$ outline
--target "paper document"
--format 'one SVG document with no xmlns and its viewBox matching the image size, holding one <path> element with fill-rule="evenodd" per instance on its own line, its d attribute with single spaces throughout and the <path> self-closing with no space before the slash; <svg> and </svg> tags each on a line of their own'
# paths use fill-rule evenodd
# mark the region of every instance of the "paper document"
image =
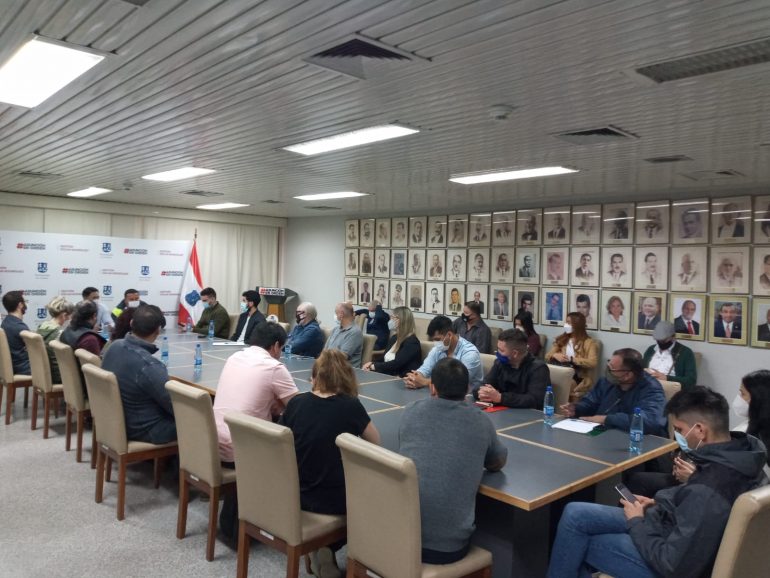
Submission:
<svg viewBox="0 0 770 578">
<path fill-rule="evenodd" d="M 240 342 L 230 341 L 215 341 L 211 343 L 214 346 L 232 346 L 247 347 L 244 343 Z"/>
<path fill-rule="evenodd" d="M 578 433 L 582 433 L 584 434 L 590 432 L 599 425 L 599 424 L 578 419 L 565 419 L 556 423 L 551 427 L 554 429 L 561 429 Z"/>
</svg>

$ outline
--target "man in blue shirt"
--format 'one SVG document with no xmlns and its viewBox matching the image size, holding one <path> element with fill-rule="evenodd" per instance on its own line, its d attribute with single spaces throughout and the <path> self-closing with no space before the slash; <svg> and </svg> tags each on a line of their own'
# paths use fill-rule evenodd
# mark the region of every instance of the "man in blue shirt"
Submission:
<svg viewBox="0 0 770 578">
<path fill-rule="evenodd" d="M 291 346 L 291 353 L 293 354 L 317 358 L 320 354 L 324 346 L 325 341 L 323 333 L 316 319 L 317 315 L 316 307 L 311 302 L 303 302 L 297 307 L 295 316 L 296 324 L 289 335 L 287 343 Z"/>
</svg>

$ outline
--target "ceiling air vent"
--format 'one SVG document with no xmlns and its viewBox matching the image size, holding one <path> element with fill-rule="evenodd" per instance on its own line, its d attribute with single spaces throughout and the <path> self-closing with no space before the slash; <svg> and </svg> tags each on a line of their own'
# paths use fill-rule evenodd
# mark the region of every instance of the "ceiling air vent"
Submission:
<svg viewBox="0 0 770 578">
<path fill-rule="evenodd" d="M 637 139 L 639 136 L 610 125 L 601 127 L 554 134 L 555 137 L 573 144 L 587 145 L 594 144 L 604 144 L 621 142 L 632 139 Z"/>
<path fill-rule="evenodd" d="M 732 169 L 725 169 L 721 170 L 708 170 L 696 171 L 689 173 L 684 173 L 681 175 L 695 181 L 718 180 L 739 177 L 745 177 L 744 174 Z"/>
<path fill-rule="evenodd" d="M 207 191 L 199 190 L 190 190 L 188 191 L 183 191 L 181 194 L 200 197 L 212 197 L 223 196 L 225 193 Z"/>
<path fill-rule="evenodd" d="M 262 203 L 269 204 L 283 204 L 284 202 L 282 201 L 270 199 L 266 199 L 268 200 L 263 200 Z"/>
<path fill-rule="evenodd" d="M 340 210 L 340 208 L 331 206 L 317 205 L 319 206 L 310 206 L 304 207 L 312 210 L 325 211 Z"/>
<path fill-rule="evenodd" d="M 139 7 L 141 7 L 148 3 L 149 3 L 150 0 L 121 0 L 122 2 L 133 5 Z"/>
<path fill-rule="evenodd" d="M 664 156 L 652 157 L 644 159 L 644 161 L 650 163 L 655 164 L 659 164 L 674 163 L 684 161 L 692 161 L 693 159 L 685 155 L 671 155 L 669 156 Z"/>
<path fill-rule="evenodd" d="M 18 173 L 19 176 L 30 178 L 41 179 L 54 179 L 62 177 L 64 175 L 60 174 L 50 173 L 34 171 L 23 171 Z"/>
</svg>

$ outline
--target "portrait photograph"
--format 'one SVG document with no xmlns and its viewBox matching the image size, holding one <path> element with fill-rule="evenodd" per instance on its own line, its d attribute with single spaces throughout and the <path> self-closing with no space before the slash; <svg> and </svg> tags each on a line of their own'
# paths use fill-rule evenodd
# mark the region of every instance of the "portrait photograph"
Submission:
<svg viewBox="0 0 770 578">
<path fill-rule="evenodd" d="M 668 262 L 668 246 L 644 246 L 635 248 L 635 281 L 634 285 L 636 289 L 647 290 L 667 290 L 668 286 L 668 273 L 669 269 Z"/>
<path fill-rule="evenodd" d="M 586 319 L 586 328 L 592 330 L 597 330 L 599 321 L 598 317 L 599 297 L 599 291 L 595 289 L 572 288 L 569 292 L 569 309 L 567 313 L 574 312 L 582 313 Z"/>
<path fill-rule="evenodd" d="M 617 244 L 633 244 L 635 209 L 634 203 L 616 203 L 603 205 L 602 220 L 602 227 L 603 231 L 602 244 L 612 245 Z"/>
<path fill-rule="evenodd" d="M 753 218 L 754 228 L 754 244 L 770 244 L 770 196 L 760 196 L 754 198 L 754 214 Z"/>
<path fill-rule="evenodd" d="M 715 246 L 710 249 L 710 290 L 715 293 L 733 293 L 740 294 L 749 292 L 750 246 Z"/>
<path fill-rule="evenodd" d="M 447 243 L 447 216 L 432 216 L 428 218 L 428 247 L 445 247 Z"/>
<path fill-rule="evenodd" d="M 405 306 L 407 305 L 407 295 L 405 291 L 406 283 L 401 280 L 390 280 L 390 307 L 395 308 Z"/>
<path fill-rule="evenodd" d="M 427 275 L 426 277 L 428 280 L 441 281 L 445 280 L 445 250 L 441 249 L 429 249 L 427 252 Z"/>
<path fill-rule="evenodd" d="M 469 218 L 469 232 L 468 247 L 486 247 L 490 246 L 491 227 L 492 213 L 484 213 L 482 214 L 471 214 Z"/>
<path fill-rule="evenodd" d="M 362 219 L 360 222 L 360 230 L 359 241 L 361 247 L 375 247 L 375 219 Z"/>
<path fill-rule="evenodd" d="M 345 220 L 345 247 L 359 247 L 358 224 L 358 220 Z"/>
<path fill-rule="evenodd" d="M 542 209 L 519 209 L 517 213 L 517 227 L 518 245 L 538 245 L 542 244 Z"/>
<path fill-rule="evenodd" d="M 377 218 L 376 221 L 376 238 L 375 242 L 376 246 L 380 248 L 384 247 L 386 248 L 391 246 L 391 219 L 387 218 L 381 219 Z"/>
<path fill-rule="evenodd" d="M 750 196 L 715 199 L 711 201 L 711 220 L 712 244 L 751 243 L 752 215 L 752 204 Z"/>
<path fill-rule="evenodd" d="M 562 326 L 567 313 L 567 290 L 554 287 L 541 287 L 541 325 Z"/>
<path fill-rule="evenodd" d="M 753 300 L 752 315 L 753 317 L 751 346 L 770 349 L 770 299 L 756 298 Z"/>
<path fill-rule="evenodd" d="M 634 333 L 643 334 L 651 334 L 657 325 L 666 314 L 667 297 L 666 293 L 638 292 L 634 292 L 633 323 Z"/>
<path fill-rule="evenodd" d="M 603 247 L 601 251 L 602 259 L 601 257 L 602 287 L 630 289 L 633 284 L 633 251 L 631 247 L 615 246 L 611 247 Z"/>
<path fill-rule="evenodd" d="M 373 254 L 374 253 L 373 249 L 359 249 L 359 276 L 373 276 L 374 267 Z"/>
<path fill-rule="evenodd" d="M 632 312 L 632 293 L 628 291 L 602 290 L 601 297 L 601 306 L 600 308 L 601 320 L 600 324 L 601 330 L 614 332 L 629 333 L 630 329 L 630 320 Z"/>
<path fill-rule="evenodd" d="M 493 248 L 491 254 L 491 260 L 490 281 L 497 283 L 505 283 L 512 284 L 513 280 L 514 248 Z"/>
<path fill-rule="evenodd" d="M 480 314 L 482 318 L 487 318 L 488 314 L 487 307 L 486 308 L 488 293 L 488 286 L 480 284 L 468 284 L 466 287 L 467 298 L 465 302 L 472 301 L 478 305 L 480 309 Z"/>
<path fill-rule="evenodd" d="M 408 246 L 408 227 L 409 223 L 408 218 L 404 217 L 391 218 L 391 246 L 394 247 L 404 248 Z"/>
<path fill-rule="evenodd" d="M 359 272 L 359 249 L 346 249 L 344 253 L 345 253 L 345 274 L 348 276 L 358 276 Z"/>
<path fill-rule="evenodd" d="M 388 292 L 388 281 L 381 279 L 375 279 L 374 284 L 374 294 L 373 299 L 381 304 L 383 309 L 387 309 L 391 306 L 389 305 Z"/>
<path fill-rule="evenodd" d="M 425 293 L 426 297 L 424 312 L 429 314 L 436 315 L 444 314 L 444 285 L 441 283 L 426 283 L 426 289 Z"/>
<path fill-rule="evenodd" d="M 400 249 L 393 249 L 391 252 L 391 262 L 390 277 L 398 279 L 406 279 L 407 251 Z"/>
<path fill-rule="evenodd" d="M 703 341 L 706 334 L 705 330 L 707 325 L 704 322 L 704 312 L 708 312 L 707 305 L 707 296 L 703 294 L 690 293 L 682 294 L 672 293 L 670 296 L 670 310 L 669 319 L 673 320 L 677 338 L 687 340 L 694 340 Z"/>
<path fill-rule="evenodd" d="M 729 295 L 712 294 L 709 300 L 710 312 L 708 323 L 708 341 L 714 343 L 737 345 L 746 345 L 748 341 L 747 336 L 748 327 L 744 327 L 744 315 L 748 315 L 748 298 Z"/>
<path fill-rule="evenodd" d="M 658 201 L 656 202 L 643 202 L 636 205 L 635 221 L 636 233 L 636 244 L 665 244 L 669 243 L 670 237 L 670 205 L 669 201 Z"/>
<path fill-rule="evenodd" d="M 490 311 L 489 318 L 494 320 L 503 321 L 511 321 L 512 317 L 511 296 L 512 286 L 508 285 L 490 285 L 489 297 Z"/>
<path fill-rule="evenodd" d="M 468 249 L 468 263 L 467 280 L 470 282 L 488 282 L 490 273 L 489 253 L 489 249 L 481 248 Z"/>
<path fill-rule="evenodd" d="M 672 240 L 673 244 L 705 244 L 709 242 L 709 200 L 705 198 L 673 201 L 671 208 Z"/>
<path fill-rule="evenodd" d="M 446 253 L 446 262 L 447 270 L 445 275 L 446 281 L 459 282 L 464 282 L 466 278 L 467 263 L 466 261 L 467 253 L 465 249 L 448 249 Z"/>
<path fill-rule="evenodd" d="M 464 295 L 465 287 L 463 284 L 453 283 L 445 283 L 445 314 L 449 316 L 457 316 L 461 315 L 465 299 Z"/>
<path fill-rule="evenodd" d="M 675 246 L 671 248 L 670 287 L 672 291 L 707 292 L 708 278 L 708 248 L 704 246 Z"/>
<path fill-rule="evenodd" d="M 543 249 L 543 258 L 544 262 L 543 271 L 543 282 L 552 285 L 569 285 L 569 250 L 566 248 L 557 248 L 547 247 Z"/>
<path fill-rule="evenodd" d="M 409 247 L 426 247 L 427 243 L 427 217 L 409 217 Z"/>
<path fill-rule="evenodd" d="M 375 258 L 374 273 L 375 277 L 383 277 L 385 278 L 390 277 L 390 251 L 387 249 L 375 249 L 374 254 Z"/>
<path fill-rule="evenodd" d="M 516 241 L 516 211 L 495 212 L 492 216 L 492 242 L 493 246 L 513 246 Z"/>
<path fill-rule="evenodd" d="M 570 270 L 571 274 L 571 285 L 582 286 L 598 287 L 600 278 L 599 271 L 599 247 L 572 247 L 571 250 Z"/>
<path fill-rule="evenodd" d="M 601 238 L 602 208 L 600 204 L 592 205 L 572 206 L 571 230 L 572 244 L 599 245 Z"/>
<path fill-rule="evenodd" d="M 770 296 L 770 247 L 755 246 L 753 251 L 754 259 L 753 271 L 752 275 L 753 279 L 753 288 L 752 293 L 756 296 Z"/>
<path fill-rule="evenodd" d="M 409 281 L 408 284 L 409 308 L 413 311 L 420 312 L 424 310 L 424 298 L 425 282 L 417 282 Z"/>
<path fill-rule="evenodd" d="M 358 288 L 358 279 L 354 277 L 345 277 L 344 282 L 343 301 L 347 302 L 354 303 L 354 304 L 358 302 L 357 292 Z"/>
<path fill-rule="evenodd" d="M 515 315 L 525 311 L 532 315 L 534 324 L 538 322 L 539 312 L 539 295 L 537 288 L 515 287 L 515 295 L 514 302 L 517 309 L 516 310 Z"/>
<path fill-rule="evenodd" d="M 407 279 L 418 279 L 422 280 L 425 279 L 425 250 L 413 249 L 408 250 L 407 269 Z"/>
<path fill-rule="evenodd" d="M 565 245 L 570 243 L 570 230 L 571 226 L 570 213 L 570 207 L 557 207 L 544 209 L 543 214 L 543 243 L 547 245 Z"/>
<path fill-rule="evenodd" d="M 448 237 L 447 241 L 448 247 L 467 247 L 468 229 L 468 215 L 449 215 L 448 222 L 447 233 Z"/>
<path fill-rule="evenodd" d="M 515 282 L 518 284 L 530 284 L 535 285 L 539 284 L 540 278 L 540 248 L 516 248 L 515 275 Z"/>
<path fill-rule="evenodd" d="M 358 298 L 357 303 L 360 305 L 367 305 L 372 300 L 373 290 L 373 279 L 365 278 L 359 278 L 358 293 Z"/>
</svg>

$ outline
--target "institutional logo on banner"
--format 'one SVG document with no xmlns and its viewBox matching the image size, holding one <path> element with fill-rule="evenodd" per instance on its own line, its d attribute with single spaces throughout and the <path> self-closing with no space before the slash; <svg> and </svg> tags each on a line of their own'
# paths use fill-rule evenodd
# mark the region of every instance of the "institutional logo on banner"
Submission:
<svg viewBox="0 0 770 578">
<path fill-rule="evenodd" d="M 111 285 L 103 285 L 102 295 L 107 296 L 111 296 L 113 291 L 113 289 Z"/>
<path fill-rule="evenodd" d="M 202 283 L 197 252 L 197 242 L 194 241 L 182 286 L 179 304 L 179 312 L 178 323 L 185 324 L 189 318 L 194 325 L 202 315 L 203 307 L 200 297 L 200 293 L 202 289 Z"/>
<path fill-rule="evenodd" d="M 102 252 L 105 253 L 110 253 L 112 250 L 112 244 L 109 242 L 103 242 L 102 245 Z"/>
<path fill-rule="evenodd" d="M 37 318 L 40 319 L 45 319 L 47 316 L 47 311 L 45 307 L 41 308 L 37 308 Z"/>
<path fill-rule="evenodd" d="M 150 267 L 146 265 L 142 265 L 144 266 L 141 266 L 141 275 L 144 276 L 148 276 L 150 273 Z"/>
<path fill-rule="evenodd" d="M 48 264 L 45 262 L 38 262 L 37 267 L 38 274 L 39 273 L 43 274 L 47 273 L 48 269 Z"/>
</svg>

